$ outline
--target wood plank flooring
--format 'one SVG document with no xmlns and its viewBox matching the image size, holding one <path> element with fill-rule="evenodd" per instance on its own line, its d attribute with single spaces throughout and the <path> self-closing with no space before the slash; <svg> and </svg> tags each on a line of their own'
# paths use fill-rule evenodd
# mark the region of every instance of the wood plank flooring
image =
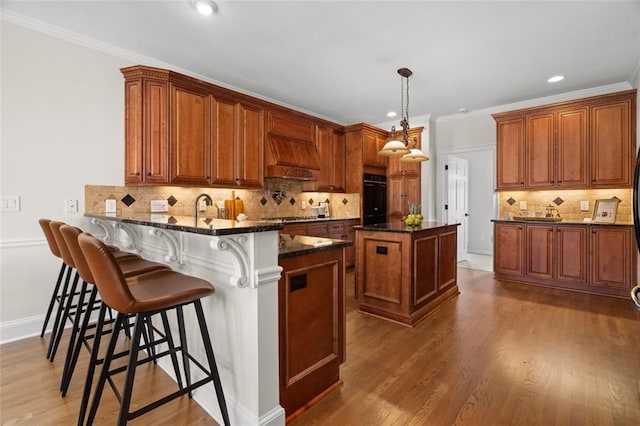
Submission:
<svg viewBox="0 0 640 426">
<path fill-rule="evenodd" d="M 490 272 L 458 268 L 460 295 L 415 328 L 411 329 L 359 314 L 351 297 L 347 298 L 347 361 L 340 369 L 345 386 L 330 395 L 293 422 L 292 426 L 317 425 L 567 425 L 572 424 L 637 425 L 640 418 L 640 313 L 632 305 L 631 301 L 494 281 Z M 57 392 L 64 351 L 60 351 L 54 364 L 45 359 L 47 339 L 31 338 L 0 346 L 0 423 L 4 425 L 19 424 L 75 424 L 86 359 L 84 352 L 69 394 L 64 400 Z M 130 424 L 216 424 L 195 402 L 182 398 L 135 420 Z M 107 389 L 96 424 L 113 424 L 117 401 Z M 157 389 L 166 389 L 173 384 L 162 372 L 149 368 L 144 377 Z M 351 272 L 348 276 L 348 286 L 354 285 Z"/>
</svg>

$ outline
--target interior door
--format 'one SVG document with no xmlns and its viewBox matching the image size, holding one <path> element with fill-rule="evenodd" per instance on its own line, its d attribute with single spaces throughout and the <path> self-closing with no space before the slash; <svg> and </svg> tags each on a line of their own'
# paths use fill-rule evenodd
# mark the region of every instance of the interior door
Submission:
<svg viewBox="0 0 640 426">
<path fill-rule="evenodd" d="M 457 260 L 460 261 L 466 260 L 467 256 L 468 233 L 467 229 L 468 205 L 468 160 L 452 156 L 448 156 L 447 191 L 448 206 L 447 224 L 459 223 L 457 243 Z"/>
</svg>

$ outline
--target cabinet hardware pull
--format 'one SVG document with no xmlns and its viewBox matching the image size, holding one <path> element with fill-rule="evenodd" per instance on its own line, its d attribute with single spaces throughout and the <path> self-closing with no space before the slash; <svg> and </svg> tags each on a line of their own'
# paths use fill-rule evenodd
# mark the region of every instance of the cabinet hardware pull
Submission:
<svg viewBox="0 0 640 426">
<path fill-rule="evenodd" d="M 147 176 L 151 176 L 152 175 L 151 172 L 147 172 Z"/>
<path fill-rule="evenodd" d="M 140 176 L 140 172 L 136 172 L 135 175 L 136 176 Z"/>
</svg>

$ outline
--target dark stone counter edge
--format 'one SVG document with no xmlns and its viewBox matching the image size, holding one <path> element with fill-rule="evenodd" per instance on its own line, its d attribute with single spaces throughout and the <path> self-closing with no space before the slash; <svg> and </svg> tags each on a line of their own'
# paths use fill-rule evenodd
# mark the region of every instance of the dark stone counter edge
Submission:
<svg viewBox="0 0 640 426">
<path fill-rule="evenodd" d="M 244 222 L 226 221 L 230 223 L 235 222 L 234 226 L 219 227 L 215 228 L 211 227 L 198 227 L 186 225 L 175 224 L 156 222 L 151 221 L 124 217 L 110 216 L 95 214 L 91 214 L 85 213 L 84 216 L 87 217 L 120 222 L 154 227 L 163 229 L 214 236 L 228 235 L 272 231 L 278 231 L 283 228 L 283 224 L 274 222 L 256 222 L 248 221 Z"/>
<path fill-rule="evenodd" d="M 279 252 L 278 258 L 280 259 L 293 257 L 327 251 L 333 250 L 341 248 L 345 248 L 353 245 L 352 241 L 342 240 L 333 240 L 333 243 L 330 245 L 314 247 L 315 246 L 305 246 L 302 248 L 289 251 Z"/>
<path fill-rule="evenodd" d="M 633 226 L 633 223 L 626 222 L 606 223 L 581 222 L 579 221 L 547 221 L 525 220 L 515 220 L 495 219 L 490 220 L 495 223 L 514 223 L 552 225 L 564 225 L 571 226 L 569 225 L 596 226 L 623 226 L 621 227 Z"/>
<path fill-rule="evenodd" d="M 451 224 L 446 224 L 438 222 L 423 222 L 423 225 L 419 227 L 409 227 L 399 223 L 390 224 L 390 223 L 370 225 L 363 225 L 353 226 L 354 230 L 376 231 L 380 232 L 401 233 L 415 233 L 453 226 L 459 226 L 459 223 Z"/>
</svg>

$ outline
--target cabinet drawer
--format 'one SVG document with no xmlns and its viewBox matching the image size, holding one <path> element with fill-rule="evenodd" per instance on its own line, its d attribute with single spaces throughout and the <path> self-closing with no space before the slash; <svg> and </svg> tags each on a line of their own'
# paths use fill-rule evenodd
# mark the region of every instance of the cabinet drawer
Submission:
<svg viewBox="0 0 640 426">
<path fill-rule="evenodd" d="M 328 228 L 329 235 L 330 234 L 343 234 L 345 230 L 345 222 L 341 221 L 336 221 L 329 223 Z"/>
<path fill-rule="evenodd" d="M 307 235 L 307 229 L 306 225 L 300 224 L 296 224 L 298 225 L 286 225 L 284 226 L 282 231 L 280 231 L 284 234 L 291 235 Z"/>
<path fill-rule="evenodd" d="M 329 231 L 327 223 L 318 223 L 320 224 L 315 224 L 307 225 L 307 232 L 309 236 L 325 237 L 329 235 Z"/>
</svg>

